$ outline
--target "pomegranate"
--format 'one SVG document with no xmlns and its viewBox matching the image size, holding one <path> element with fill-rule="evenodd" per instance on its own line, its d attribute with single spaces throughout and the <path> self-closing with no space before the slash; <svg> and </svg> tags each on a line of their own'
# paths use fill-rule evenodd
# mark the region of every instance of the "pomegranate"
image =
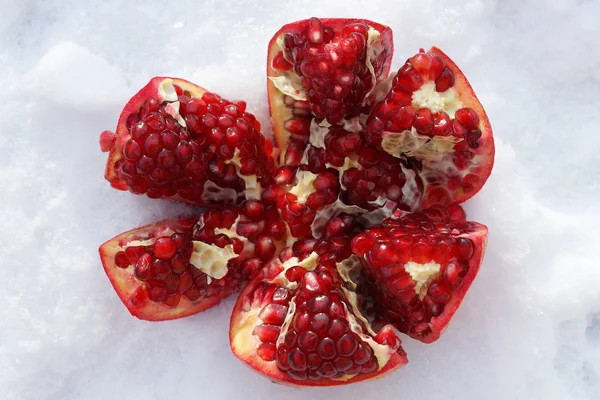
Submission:
<svg viewBox="0 0 600 400">
<path fill-rule="evenodd" d="M 182 79 L 155 77 L 125 105 L 115 132 L 105 131 L 100 135 L 100 148 L 109 154 L 104 177 L 118 189 L 212 208 L 194 217 L 168 220 L 128 231 L 104 243 L 99 250 L 104 269 L 116 292 L 132 315 L 144 320 L 159 321 L 184 317 L 207 309 L 243 287 L 232 312 L 229 335 L 232 351 L 238 358 L 273 381 L 300 386 L 326 386 L 341 385 L 380 377 L 408 363 L 399 336 L 401 332 L 428 344 L 438 339 L 452 319 L 478 272 L 487 242 L 487 227 L 468 220 L 460 204 L 477 193 L 490 175 L 495 157 L 492 130 L 484 110 L 459 67 L 438 48 L 422 51 L 407 60 L 397 73 L 389 76 L 393 45 L 390 28 L 364 19 L 310 19 L 284 25 L 270 41 L 267 66 L 269 105 L 277 149 L 260 133 L 260 126 L 243 101 L 230 101 Z"/>
<path fill-rule="evenodd" d="M 116 132 L 104 131 L 100 137 L 101 150 L 110 152 L 106 166 L 105 177 L 113 187 L 154 198 L 165 198 L 203 205 L 239 204 L 243 199 L 260 199 L 260 190 L 271 183 L 275 166 L 273 145 L 260 132 L 260 125 L 254 116 L 246 111 L 246 104 L 242 101 L 230 101 L 182 79 L 155 77 L 130 100 L 124 108 L 119 119 Z"/>
<path fill-rule="evenodd" d="M 257 275 L 265 263 L 269 261 L 284 247 L 287 231 L 275 207 L 264 207 L 259 201 L 247 200 L 241 207 L 207 211 L 200 216 L 166 221 L 128 231 L 104 243 L 99 250 L 104 269 L 117 293 L 131 314 L 141 319 L 156 321 L 179 318 L 194 314 L 211 307 L 238 289 L 244 281 Z"/>
<path fill-rule="evenodd" d="M 360 260 L 350 252 L 350 239 L 343 236 L 334 236 L 309 243 L 305 241 L 290 252 L 283 252 L 280 260 L 275 260 L 256 278 L 247 285 L 238 298 L 231 318 L 230 341 L 233 353 L 252 368 L 273 380 L 291 385 L 330 386 L 347 384 L 382 376 L 407 363 L 407 359 L 396 330 L 390 325 L 383 326 L 376 334 L 359 307 L 354 278 L 360 278 Z"/>
<path fill-rule="evenodd" d="M 487 241 L 487 227 L 478 223 L 466 221 L 465 213 L 459 205 L 453 205 L 448 208 L 436 206 L 419 213 L 403 214 L 398 218 L 387 218 L 381 226 L 369 229 L 353 238 L 352 245 L 353 253 L 362 258 L 365 268 L 366 282 L 362 289 L 373 303 L 377 317 L 382 324 L 391 323 L 399 330 L 423 342 L 430 343 L 438 339 L 451 320 L 476 276 L 482 261 Z"/>
<path fill-rule="evenodd" d="M 408 157 L 416 159 L 418 172 L 425 187 L 425 193 L 421 204 L 422 208 L 437 204 L 447 205 L 454 202 L 463 202 L 479 191 L 491 173 L 494 159 L 494 145 L 491 126 L 484 109 L 463 73 L 453 61 L 438 48 L 434 47 L 427 52 L 422 50 L 405 63 L 394 77 L 388 94 L 376 106 L 367 120 L 366 138 L 369 143 L 396 157 Z"/>
</svg>

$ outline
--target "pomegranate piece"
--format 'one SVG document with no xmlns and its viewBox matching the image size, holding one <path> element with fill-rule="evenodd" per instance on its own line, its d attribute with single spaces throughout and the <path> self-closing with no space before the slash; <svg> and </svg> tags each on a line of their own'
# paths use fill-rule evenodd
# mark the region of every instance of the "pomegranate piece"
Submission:
<svg viewBox="0 0 600 400">
<path fill-rule="evenodd" d="M 281 162 L 289 165 L 298 149 L 301 154 L 310 134 L 310 126 L 313 119 L 325 120 L 330 124 L 338 124 L 343 120 L 358 116 L 371 106 L 374 86 L 389 75 L 393 46 L 391 28 L 365 19 L 324 19 L 312 18 L 285 25 L 274 35 L 269 44 L 267 68 L 269 103 L 276 142 L 282 151 Z"/>
<path fill-rule="evenodd" d="M 131 99 L 123 109 L 115 132 L 103 131 L 99 139 L 102 151 L 110 151 L 104 175 L 113 187 L 154 198 L 166 198 L 201 205 L 222 204 L 238 204 L 245 199 L 259 199 L 261 188 L 271 184 L 275 165 L 273 145 L 260 132 L 260 125 L 253 115 L 245 111 L 246 106 L 243 101 L 230 101 L 182 79 L 162 77 L 155 77 Z"/>
<path fill-rule="evenodd" d="M 275 207 L 264 207 L 254 200 L 247 200 L 240 209 L 209 210 L 198 217 L 169 220 L 128 231 L 104 243 L 99 250 L 104 269 L 115 290 L 131 314 L 143 320 L 158 321 L 180 318 L 200 312 L 217 304 L 221 300 L 239 289 L 243 282 L 259 274 L 266 262 L 271 260 L 285 245 L 287 233 Z M 255 212 L 257 205 L 262 207 L 260 213 Z"/>
<path fill-rule="evenodd" d="M 252 368 L 272 380 L 290 385 L 325 386 L 342 385 L 380 377 L 408 363 L 396 330 L 390 325 L 384 326 L 376 334 L 359 308 L 354 290 L 356 284 L 352 279 L 360 276 L 360 260 L 351 254 L 349 237 L 337 236 L 312 242 L 312 246 L 305 243 L 283 257 L 286 261 L 275 260 L 256 278 L 247 285 L 238 298 L 231 318 L 230 341 L 234 354 Z"/>
<path fill-rule="evenodd" d="M 482 261 L 487 241 L 487 227 L 474 222 L 467 222 L 463 211 L 458 204 L 447 208 L 436 206 L 419 213 L 403 214 L 398 218 L 387 218 L 381 226 L 369 229 L 355 237 L 352 242 L 353 253 L 362 258 L 365 268 L 365 284 L 361 289 L 374 305 L 380 323 L 392 323 L 397 329 L 425 343 L 430 343 L 438 339 L 454 315 L 476 276 Z"/>
<path fill-rule="evenodd" d="M 369 145 L 379 148 L 396 157 L 417 159 L 418 165 L 417 171 L 424 185 L 424 194 L 421 204 L 422 209 L 437 204 L 446 205 L 456 202 L 464 202 L 479 191 L 491 173 L 495 152 L 491 126 L 484 109 L 463 73 L 453 61 L 438 48 L 434 47 L 427 52 L 422 51 L 407 60 L 394 77 L 387 95 L 375 107 L 367 119 L 365 136 Z"/>
</svg>

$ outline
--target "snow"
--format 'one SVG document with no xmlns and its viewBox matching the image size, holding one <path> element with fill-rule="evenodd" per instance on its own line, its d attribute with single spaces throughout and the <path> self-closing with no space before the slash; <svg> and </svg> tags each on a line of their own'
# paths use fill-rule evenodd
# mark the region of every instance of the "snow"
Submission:
<svg viewBox="0 0 600 400">
<path fill-rule="evenodd" d="M 0 7 L 0 217 L 0 291 L 0 397 L 8 400 L 234 398 L 342 399 L 347 398 L 468 399 L 600 399 L 600 176 L 598 167 L 600 112 L 600 3 L 588 0 L 402 1 L 371 0 L 367 11 L 360 1 L 189 1 L 53 0 L 1 0 Z M 114 293 L 100 266 L 96 248 L 104 241 L 135 226 L 191 211 L 186 207 L 113 190 L 102 178 L 106 156 L 98 150 L 98 133 L 115 127 L 118 112 L 127 99 L 153 75 L 176 75 L 232 98 L 243 98 L 267 127 L 265 58 L 268 39 L 283 23 L 310 16 L 362 16 L 390 25 L 395 32 L 396 68 L 420 47 L 440 46 L 463 68 L 486 108 L 495 130 L 497 149 L 494 173 L 480 194 L 465 205 L 471 218 L 490 226 L 489 248 L 480 274 L 445 335 L 432 346 L 404 339 L 411 364 L 379 381 L 331 389 L 292 389 L 270 383 L 236 360 L 229 350 L 227 331 L 233 298 L 208 312 L 175 322 L 147 323 L 131 318 Z"/>
</svg>

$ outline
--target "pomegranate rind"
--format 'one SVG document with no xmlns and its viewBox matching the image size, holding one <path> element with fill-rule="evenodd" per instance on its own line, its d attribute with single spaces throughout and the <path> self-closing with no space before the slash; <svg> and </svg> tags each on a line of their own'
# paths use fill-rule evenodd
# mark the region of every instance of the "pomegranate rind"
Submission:
<svg viewBox="0 0 600 400">
<path fill-rule="evenodd" d="M 149 321 L 163 321 L 177 319 L 193 315 L 215 306 L 230 293 L 226 292 L 222 295 L 199 299 L 192 302 L 183 295 L 177 307 L 170 308 L 162 304 L 151 301 L 148 297 L 142 282 L 135 278 L 132 265 L 125 269 L 118 267 L 115 263 L 115 256 L 117 252 L 122 251 L 122 245 L 129 241 L 138 239 L 146 233 L 166 228 L 177 230 L 182 224 L 182 220 L 168 220 L 138 228 L 125 232 L 107 241 L 99 247 L 100 258 L 105 272 L 116 293 L 131 315 L 139 319 Z"/>
<path fill-rule="evenodd" d="M 320 387 L 345 385 L 362 381 L 374 380 L 385 376 L 408 363 L 407 355 L 401 347 L 393 354 L 383 368 L 367 374 L 359 374 L 349 379 L 327 379 L 299 381 L 291 378 L 284 372 L 278 369 L 276 361 L 264 361 L 257 353 L 257 348 L 260 343 L 259 339 L 253 335 L 253 330 L 256 325 L 262 323 L 258 317 L 261 307 L 253 308 L 249 306 L 253 292 L 264 281 L 264 276 L 258 276 L 247 284 L 238 297 L 231 316 L 229 335 L 231 349 L 234 355 L 252 369 L 276 383 L 292 386 L 302 387 L 307 386 L 320 386 Z"/>
<path fill-rule="evenodd" d="M 447 205 L 451 203 L 462 203 L 469 199 L 479 192 L 491 174 L 493 168 L 495 155 L 495 148 L 492 128 L 488 117 L 483 106 L 477 97 L 474 90 L 465 75 L 452 59 L 437 47 L 432 47 L 428 52 L 440 55 L 443 59 L 446 66 L 453 72 L 455 80 L 454 86 L 464 107 L 473 109 L 478 114 L 480 121 L 479 128 L 483 134 L 478 141 L 480 145 L 476 152 L 477 156 L 481 159 L 476 168 L 471 170 L 471 173 L 475 173 L 479 179 L 476 185 L 473 185 L 473 190 L 467 191 L 460 187 L 451 192 L 447 203 L 442 203 L 442 205 Z M 426 190 L 420 209 L 424 209 L 440 203 L 427 195 L 431 192 Z"/>
<path fill-rule="evenodd" d="M 275 142 L 281 151 L 280 156 L 280 162 L 284 164 L 285 150 L 288 146 L 290 134 L 283 125 L 286 120 L 292 117 L 292 113 L 283 103 L 283 94 L 274 84 L 270 79 L 267 79 L 267 90 L 269 102 L 270 119 L 273 130 Z M 382 46 L 388 50 L 388 56 L 382 64 L 382 70 L 380 79 L 376 83 L 376 84 L 388 77 L 391 66 L 391 61 L 393 54 L 393 43 L 392 30 L 387 26 L 365 19 L 339 18 L 325 18 L 320 20 L 323 25 L 331 26 L 336 32 L 343 28 L 345 25 L 353 23 L 363 23 L 377 30 L 381 34 Z M 281 50 L 277 42 L 278 38 L 282 35 L 288 33 L 300 33 L 309 19 L 305 19 L 287 24 L 277 31 L 268 44 L 267 71 L 267 77 L 277 77 L 283 75 L 272 67 L 272 62 L 275 57 Z"/>
<path fill-rule="evenodd" d="M 207 90 L 188 81 L 179 78 L 163 77 L 158 76 L 153 78 L 130 99 L 124 107 L 120 115 L 115 132 L 116 136 L 116 140 L 109 154 L 105 170 L 105 178 L 111 185 L 114 188 L 125 191 L 127 187 L 126 183 L 118 178 L 115 170 L 115 166 L 118 161 L 123 158 L 123 147 L 130 137 L 130 134 L 126 126 L 127 119 L 133 113 L 137 113 L 144 102 L 151 97 L 155 97 L 160 101 L 164 100 L 159 90 L 160 85 L 167 79 L 172 80 L 173 84 L 180 86 L 181 88 L 190 92 L 193 97 L 201 97 Z M 177 196 L 173 200 L 186 201 L 186 200 Z"/>
</svg>

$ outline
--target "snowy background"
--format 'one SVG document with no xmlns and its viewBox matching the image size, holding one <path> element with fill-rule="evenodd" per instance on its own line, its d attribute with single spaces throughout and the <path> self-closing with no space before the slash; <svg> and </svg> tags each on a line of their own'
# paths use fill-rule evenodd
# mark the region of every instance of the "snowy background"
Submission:
<svg viewBox="0 0 600 400">
<path fill-rule="evenodd" d="M 249 399 L 275 398 L 329 400 L 349 398 L 460 399 L 600 399 L 600 167 L 600 1 L 588 0 L 323 1 L 237 1 L 0 0 L 0 398 L 15 400 L 111 399 L 156 400 L 184 398 Z M 490 226 L 488 253 L 477 280 L 444 337 L 432 346 L 404 340 L 411 364 L 385 379 L 341 388 L 298 390 L 272 384 L 237 361 L 229 350 L 227 331 L 232 299 L 220 307 L 187 319 L 164 323 L 145 323 L 129 316 L 104 275 L 96 252 L 100 242 L 133 227 L 187 211 L 184 207 L 112 190 L 102 177 L 105 158 L 97 144 L 99 131 L 114 128 L 122 104 L 153 75 L 175 75 L 194 81 L 229 98 L 244 98 L 267 127 L 265 80 L 266 43 L 283 23 L 312 16 L 360 16 L 391 25 L 396 37 L 395 69 L 421 47 L 440 46 L 462 67 L 487 110 L 495 132 L 497 149 L 494 173 L 481 193 L 466 205 L 470 218 Z"/>
</svg>

